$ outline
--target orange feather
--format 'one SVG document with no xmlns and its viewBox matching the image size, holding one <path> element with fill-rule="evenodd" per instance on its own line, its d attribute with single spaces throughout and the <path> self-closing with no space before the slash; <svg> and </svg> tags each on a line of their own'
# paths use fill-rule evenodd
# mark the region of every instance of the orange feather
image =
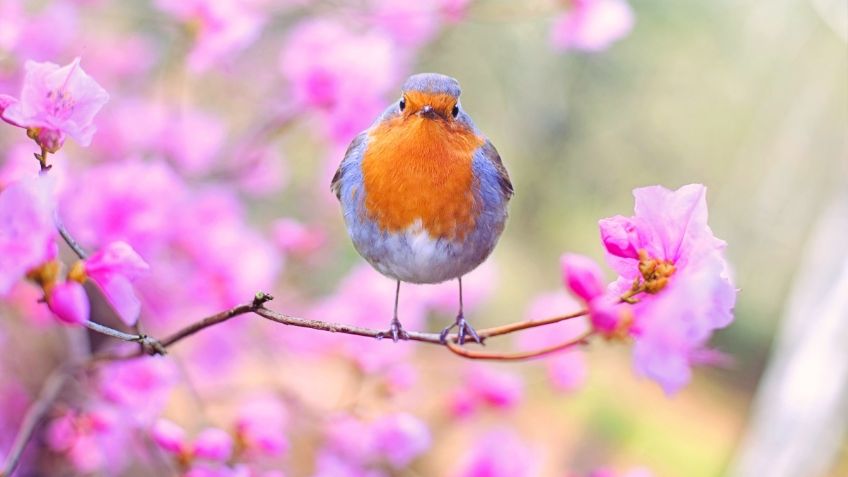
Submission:
<svg viewBox="0 0 848 477">
<path fill-rule="evenodd" d="M 473 192 L 472 160 L 474 151 L 483 144 L 485 140 L 462 124 L 447 118 L 455 102 L 452 97 L 417 97 L 423 93 L 407 93 L 407 114 L 389 119 L 372 129 L 362 163 L 366 212 L 384 231 L 401 232 L 419 220 L 431 237 L 462 240 L 474 228 L 478 207 Z M 434 119 L 412 114 L 425 101 L 443 115 Z"/>
</svg>

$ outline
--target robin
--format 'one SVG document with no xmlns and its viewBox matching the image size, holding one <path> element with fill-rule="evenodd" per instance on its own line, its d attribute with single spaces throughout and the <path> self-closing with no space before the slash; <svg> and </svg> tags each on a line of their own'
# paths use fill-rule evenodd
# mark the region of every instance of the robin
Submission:
<svg viewBox="0 0 848 477">
<path fill-rule="evenodd" d="M 370 127 L 354 138 L 332 180 L 331 189 L 340 202 L 348 232 L 357 251 L 380 273 L 397 281 L 393 316 L 388 333 L 394 341 L 409 338 L 396 315 L 401 282 L 418 284 L 443 282 L 457 278 L 459 290 L 459 311 L 455 322 L 441 332 L 442 343 L 454 327 L 458 327 L 458 341 L 463 344 L 467 335 L 481 344 L 479 335 L 463 316 L 462 293 L 462 277 L 482 263 L 493 250 L 504 228 L 507 217 L 507 204 L 513 193 L 511 181 L 496 148 L 476 127 L 459 102 L 461 87 L 455 78 L 435 73 L 423 73 L 408 77 L 402 88 L 402 97 L 387 108 Z"/>
</svg>

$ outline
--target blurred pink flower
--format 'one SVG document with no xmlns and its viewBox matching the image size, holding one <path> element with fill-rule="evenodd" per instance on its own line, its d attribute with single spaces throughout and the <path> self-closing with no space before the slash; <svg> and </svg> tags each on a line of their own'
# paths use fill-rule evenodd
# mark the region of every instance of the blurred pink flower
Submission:
<svg viewBox="0 0 848 477">
<path fill-rule="evenodd" d="M 52 258 L 54 252 L 56 231 L 53 219 L 54 199 L 52 195 L 52 180 L 48 177 L 37 177 L 13 183 L 0 191 L 0 296 L 7 294 L 13 285 L 31 269 Z"/>
<path fill-rule="evenodd" d="M 149 271 L 149 266 L 126 241 L 113 242 L 94 253 L 84 261 L 84 273 L 103 291 L 105 296 L 115 309 L 126 325 L 131 326 L 137 321 L 140 314 L 141 304 L 135 294 L 131 281 Z"/>
<path fill-rule="evenodd" d="M 272 232 L 276 246 L 286 254 L 301 255 L 308 255 L 320 249 L 325 243 L 327 239 L 325 231 L 315 226 L 308 226 L 294 219 L 288 218 L 282 218 L 275 221 L 272 225 Z"/>
<path fill-rule="evenodd" d="M 82 146 L 88 146 L 96 129 L 93 122 L 94 117 L 107 101 L 109 97 L 105 90 L 83 71 L 80 65 L 80 59 L 76 58 L 72 63 L 62 67 L 49 62 L 39 63 L 28 61 L 26 65 L 26 75 L 19 101 L 8 106 L 3 112 L 2 118 L 11 124 L 28 129 L 29 134 L 43 147 L 54 153 L 62 146 L 66 134 L 72 137 Z"/>
<path fill-rule="evenodd" d="M 19 0 L 9 0 L 0 2 L 0 51 L 10 51 L 16 46 L 24 24 L 26 23 L 24 11 L 23 7 Z M 2 114 L 2 99 L 0 99 L 0 114 Z"/>
<path fill-rule="evenodd" d="M 431 434 L 426 424 L 418 418 L 408 413 L 395 413 L 382 416 L 371 426 L 375 442 L 375 450 L 394 467 L 400 469 L 405 468 L 416 458 L 428 450 L 432 443 Z"/>
<path fill-rule="evenodd" d="M 588 477 L 653 477 L 654 474 L 646 468 L 642 467 L 633 468 L 623 472 L 617 472 L 611 468 L 605 467 L 593 471 L 588 474 Z"/>
<path fill-rule="evenodd" d="M 440 0 L 440 10 L 446 22 L 457 23 L 465 19 L 468 10 L 472 0 Z"/>
<path fill-rule="evenodd" d="M 45 433 L 46 444 L 49 449 L 64 456 L 78 473 L 84 475 L 99 473 L 116 476 L 124 467 L 129 457 L 127 435 L 119 424 L 118 417 L 106 409 L 98 409 L 84 412 L 70 411 L 52 420 L 47 426 Z"/>
<path fill-rule="evenodd" d="M 206 428 L 197 435 L 193 443 L 193 455 L 198 458 L 221 462 L 226 462 L 231 456 L 233 452 L 233 439 L 228 433 L 221 429 L 217 428 Z"/>
<path fill-rule="evenodd" d="M 564 392 L 572 392 L 580 388 L 585 382 L 587 374 L 587 367 L 585 362 L 584 351 L 580 349 L 570 349 L 550 356 L 540 362 L 546 369 L 548 377 L 554 389 Z M 569 341 L 577 338 L 588 330 L 587 320 L 582 317 L 564 321 L 553 325 L 531 328 L 522 332 L 518 339 L 518 346 L 524 350 L 537 350 Z M 542 320 L 570 313 L 580 309 L 580 305 L 572 298 L 560 291 L 541 294 L 532 301 L 524 315 L 525 320 Z"/>
<path fill-rule="evenodd" d="M 249 453 L 278 456 L 287 452 L 289 445 L 285 434 L 288 418 L 288 414 L 285 408 L 279 400 L 271 396 L 259 395 L 246 400 L 241 406 L 236 423 L 236 432 L 238 440 L 245 447 L 245 451 Z"/>
<path fill-rule="evenodd" d="M 151 437 L 156 444 L 164 450 L 170 453 L 178 455 L 187 453 L 190 448 L 188 438 L 184 429 L 172 421 L 165 419 L 158 419 L 152 427 L 151 432 Z"/>
<path fill-rule="evenodd" d="M 466 454 L 459 470 L 451 475 L 455 477 L 529 477 L 536 476 L 538 471 L 538 461 L 532 450 L 512 432 L 503 428 L 489 431 L 475 441 L 474 448 Z"/>
<path fill-rule="evenodd" d="M 637 370 L 660 383 L 668 394 L 678 390 L 690 380 L 690 365 L 704 359 L 706 343 L 714 330 L 728 325 L 732 320 L 736 294 L 723 253 L 725 243 L 714 236 L 707 222 L 706 187 L 694 184 L 672 191 L 659 186 L 648 187 L 634 190 L 636 202 L 634 216 L 629 218 L 619 216 L 601 220 L 599 224 L 609 263 L 621 276 L 611 287 L 615 294 L 625 293 L 637 281 L 645 291 L 638 296 L 638 303 L 632 307 L 634 318 L 631 333 L 637 338 L 633 356 Z"/>
<path fill-rule="evenodd" d="M 441 1 L 433 0 L 422 0 L 411 2 L 407 2 L 391 0 L 371 0 L 372 7 L 369 16 L 374 26 L 385 32 L 396 42 L 407 49 L 417 47 L 431 40 L 438 32 L 442 18 L 439 9 Z"/>
<path fill-rule="evenodd" d="M 401 63 L 406 61 L 388 37 L 377 32 L 355 32 L 346 27 L 344 23 L 328 19 L 306 20 L 293 29 L 280 56 L 280 68 L 291 89 L 291 93 L 297 104 L 322 112 L 320 117 L 330 138 L 337 142 L 348 143 L 356 133 L 367 127 L 371 120 L 385 105 L 384 96 L 395 88 L 402 70 Z"/>
<path fill-rule="evenodd" d="M 70 231 L 81 243 L 91 246 L 102 246 L 111 242 L 126 241 L 143 256 L 151 258 L 167 246 L 167 238 L 171 235 L 177 209 L 187 200 L 188 192 L 186 185 L 167 164 L 161 161 L 143 161 L 131 158 L 126 160 L 114 161 L 90 168 L 72 179 L 73 186 L 63 193 L 62 215 Z M 83 186 L 96 183 L 97 187 Z"/>
<path fill-rule="evenodd" d="M 174 162 L 178 169 L 189 175 L 200 175 L 209 172 L 215 158 L 221 153 L 221 149 L 225 143 L 227 132 L 226 126 L 222 120 L 215 116 L 198 110 L 174 111 L 166 127 L 168 132 L 160 137 L 161 151 Z"/>
<path fill-rule="evenodd" d="M 464 381 L 472 393 L 482 402 L 494 408 L 503 409 L 511 409 L 518 405 L 523 398 L 524 390 L 524 383 L 519 375 L 512 372 L 495 370 L 491 365 L 480 365 L 468 367 Z"/>
<path fill-rule="evenodd" d="M 190 27 L 195 35 L 195 43 L 188 57 L 188 66 L 192 71 L 202 72 L 232 57 L 247 47 L 259 37 L 264 21 L 261 15 L 252 7 L 251 2 L 243 0 L 156 0 L 157 7 Z"/>
<path fill-rule="evenodd" d="M 148 425 L 151 419 L 164 409 L 171 391 L 177 380 L 176 371 L 172 361 L 158 357 L 146 357 L 138 359 L 114 362 L 98 368 L 98 390 L 103 399 L 121 410 L 123 415 L 137 420 L 139 425 Z"/>
<path fill-rule="evenodd" d="M 60 321 L 70 324 L 82 324 L 88 321 L 90 313 L 90 304 L 86 293 L 83 287 L 80 283 L 72 281 L 68 281 L 54 285 L 47 293 L 47 304 L 50 309 Z"/>
<path fill-rule="evenodd" d="M 75 2 L 63 0 L 53 0 L 34 10 L 27 8 L 29 14 L 19 19 L 17 37 L 12 50 L 17 57 L 39 61 L 43 61 L 59 57 L 66 54 L 70 45 L 79 44 L 80 17 L 79 10 Z M 30 7 L 31 2 L 23 2 L 25 6 Z"/>
<path fill-rule="evenodd" d="M 571 0 L 571 9 L 557 16 L 552 29 L 551 40 L 554 47 L 561 50 L 582 50 L 591 52 L 605 50 L 615 42 L 628 34 L 631 30 L 635 21 L 633 12 L 626 0 Z"/>
</svg>

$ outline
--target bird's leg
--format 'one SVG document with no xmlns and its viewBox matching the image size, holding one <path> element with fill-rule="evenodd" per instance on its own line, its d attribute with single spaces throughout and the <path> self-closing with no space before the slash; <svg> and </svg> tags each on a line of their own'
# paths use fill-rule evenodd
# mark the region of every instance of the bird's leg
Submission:
<svg viewBox="0 0 848 477">
<path fill-rule="evenodd" d="M 454 327 L 458 327 L 458 335 L 457 340 L 460 345 L 464 344 L 466 335 L 470 335 L 478 344 L 483 344 L 482 340 L 474 328 L 464 319 L 463 310 L 463 303 L 462 284 L 461 277 L 458 278 L 459 290 L 459 312 L 454 323 L 443 329 L 440 335 L 440 339 L 443 344 L 446 344 L 448 335 Z"/>
<path fill-rule="evenodd" d="M 392 338 L 395 343 L 400 339 L 407 340 L 409 339 L 409 335 L 403 328 L 398 318 L 398 307 L 400 284 L 400 279 L 397 282 L 395 298 L 393 319 L 392 319 L 388 333 Z M 386 336 L 386 332 L 382 332 L 377 335 L 378 340 Z"/>
</svg>

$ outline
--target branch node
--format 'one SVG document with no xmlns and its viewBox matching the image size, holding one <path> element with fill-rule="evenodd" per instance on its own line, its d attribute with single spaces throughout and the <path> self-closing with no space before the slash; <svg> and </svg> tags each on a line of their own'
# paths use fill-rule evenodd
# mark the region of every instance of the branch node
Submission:
<svg viewBox="0 0 848 477">
<path fill-rule="evenodd" d="M 151 356 L 162 355 L 166 355 L 167 351 L 164 345 L 159 341 L 151 336 L 142 334 L 139 337 L 137 341 L 141 344 L 144 354 Z"/>
<path fill-rule="evenodd" d="M 252 308 L 256 309 L 263 308 L 265 303 L 274 299 L 272 295 L 262 291 L 256 293 L 252 302 Z"/>
</svg>

